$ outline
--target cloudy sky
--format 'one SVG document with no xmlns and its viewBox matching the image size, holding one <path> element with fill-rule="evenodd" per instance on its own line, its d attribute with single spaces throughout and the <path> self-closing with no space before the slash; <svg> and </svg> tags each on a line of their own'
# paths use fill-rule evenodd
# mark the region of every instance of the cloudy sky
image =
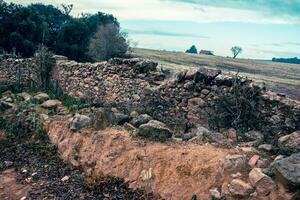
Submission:
<svg viewBox="0 0 300 200">
<path fill-rule="evenodd" d="M 162 49 L 179 51 L 183 51 L 193 44 L 199 49 L 204 49 L 213 50 L 217 55 L 230 56 L 230 48 L 234 45 L 242 46 L 244 50 L 241 57 L 247 58 L 268 59 L 275 57 L 300 57 L 300 0 L 11 0 L 7 2 L 21 3 L 24 4 L 41 2 L 54 4 L 58 6 L 62 3 L 74 5 L 72 15 L 77 16 L 81 13 L 93 13 L 100 11 L 113 14 L 119 19 L 122 29 L 128 32 L 131 39 L 137 42 L 139 47 L 155 49 Z"/>
</svg>

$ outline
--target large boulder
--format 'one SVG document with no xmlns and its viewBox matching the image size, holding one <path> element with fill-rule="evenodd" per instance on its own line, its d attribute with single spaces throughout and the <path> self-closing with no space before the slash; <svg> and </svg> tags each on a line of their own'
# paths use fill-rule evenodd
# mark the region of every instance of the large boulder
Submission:
<svg viewBox="0 0 300 200">
<path fill-rule="evenodd" d="M 278 145 L 281 151 L 288 153 L 295 153 L 300 152 L 300 131 L 296 131 L 291 134 L 283 136 L 278 139 Z"/>
<path fill-rule="evenodd" d="M 80 130 L 80 129 L 88 126 L 91 125 L 91 118 L 87 116 L 78 114 L 77 112 L 74 117 L 71 119 L 70 128 L 71 131 L 76 131 Z"/>
<path fill-rule="evenodd" d="M 280 180 L 284 180 L 284 183 L 292 187 L 300 188 L 300 153 L 295 153 L 297 154 L 292 154 L 292 155 L 286 158 L 276 160 L 276 161 L 272 164 L 276 175 Z"/>
<path fill-rule="evenodd" d="M 139 127 L 140 125 L 148 123 L 151 119 L 152 121 L 152 117 L 150 115 L 146 114 L 143 114 L 139 115 L 131 120 L 131 124 L 135 126 L 135 127 Z"/>
<path fill-rule="evenodd" d="M 165 141 L 169 138 L 172 137 L 172 133 L 170 129 L 163 123 L 159 121 L 154 120 L 150 120 L 148 123 L 140 125 L 137 135 L 142 137 L 157 141 Z"/>
<path fill-rule="evenodd" d="M 276 185 L 275 183 L 270 177 L 263 173 L 261 169 L 259 168 L 255 168 L 251 170 L 249 174 L 249 180 L 252 186 L 255 187 L 258 194 L 265 196 L 269 195 L 272 191 L 276 190 Z"/>
</svg>

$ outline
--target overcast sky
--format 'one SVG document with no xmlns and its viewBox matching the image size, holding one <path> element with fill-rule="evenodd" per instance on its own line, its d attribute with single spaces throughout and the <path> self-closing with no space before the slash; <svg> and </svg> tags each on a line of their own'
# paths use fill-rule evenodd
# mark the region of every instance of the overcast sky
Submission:
<svg viewBox="0 0 300 200">
<path fill-rule="evenodd" d="M 244 50 L 241 57 L 247 58 L 270 59 L 273 57 L 300 57 L 300 0 L 10 0 L 10 2 L 26 4 L 31 3 L 50 3 L 58 6 L 62 3 L 74 5 L 72 15 L 77 16 L 81 13 L 93 13 L 100 11 L 112 14 L 117 17 L 121 24 L 122 29 L 128 32 L 131 39 L 138 42 L 139 47 L 155 49 L 161 49 L 183 51 L 193 44 L 199 49 L 205 49 L 212 50 L 218 55 L 227 56 L 231 55 L 230 48 L 234 45 L 242 46 Z"/>
</svg>

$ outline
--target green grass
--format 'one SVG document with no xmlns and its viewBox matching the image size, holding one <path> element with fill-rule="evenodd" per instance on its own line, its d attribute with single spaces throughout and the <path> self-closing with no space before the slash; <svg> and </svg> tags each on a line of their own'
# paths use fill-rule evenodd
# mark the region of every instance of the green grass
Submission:
<svg viewBox="0 0 300 200">
<path fill-rule="evenodd" d="M 181 52 L 175 52 L 154 50 L 138 48 L 134 48 L 132 53 L 134 57 L 139 57 L 156 61 L 159 64 L 158 67 L 163 67 L 164 69 L 168 69 L 174 72 L 185 70 L 183 69 L 196 70 L 200 67 L 204 67 L 214 69 L 219 69 L 226 72 L 231 72 L 235 73 L 239 72 L 240 75 L 247 77 L 256 81 L 261 81 L 266 82 L 269 87 L 275 89 L 277 85 L 284 88 L 288 88 L 289 93 L 297 98 L 300 98 L 300 65 L 293 64 L 279 63 L 268 61 L 261 61 L 249 59 L 234 59 L 226 57 L 216 56 L 210 56 L 195 54 L 189 54 Z"/>
</svg>

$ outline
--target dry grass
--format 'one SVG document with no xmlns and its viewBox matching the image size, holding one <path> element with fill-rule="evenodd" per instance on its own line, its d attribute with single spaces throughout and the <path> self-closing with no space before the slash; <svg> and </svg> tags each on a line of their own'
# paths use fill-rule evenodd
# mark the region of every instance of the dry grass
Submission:
<svg viewBox="0 0 300 200">
<path fill-rule="evenodd" d="M 238 72 L 242 75 L 251 79 L 258 81 L 262 81 L 266 82 L 269 87 L 273 89 L 280 87 L 280 92 L 284 92 L 285 88 L 287 89 L 289 95 L 294 96 L 292 97 L 300 98 L 300 65 L 292 64 L 281 63 L 277 63 L 266 61 L 259 61 L 248 59 L 235 59 L 217 56 L 211 56 L 192 54 L 188 54 L 181 52 L 174 52 L 154 50 L 146 49 L 136 48 L 132 50 L 134 56 L 139 57 L 150 59 L 158 62 L 160 67 L 161 66 L 166 69 L 169 69 L 173 71 L 180 71 L 184 69 L 196 69 L 204 66 L 208 68 L 219 69 L 223 71 Z"/>
</svg>

